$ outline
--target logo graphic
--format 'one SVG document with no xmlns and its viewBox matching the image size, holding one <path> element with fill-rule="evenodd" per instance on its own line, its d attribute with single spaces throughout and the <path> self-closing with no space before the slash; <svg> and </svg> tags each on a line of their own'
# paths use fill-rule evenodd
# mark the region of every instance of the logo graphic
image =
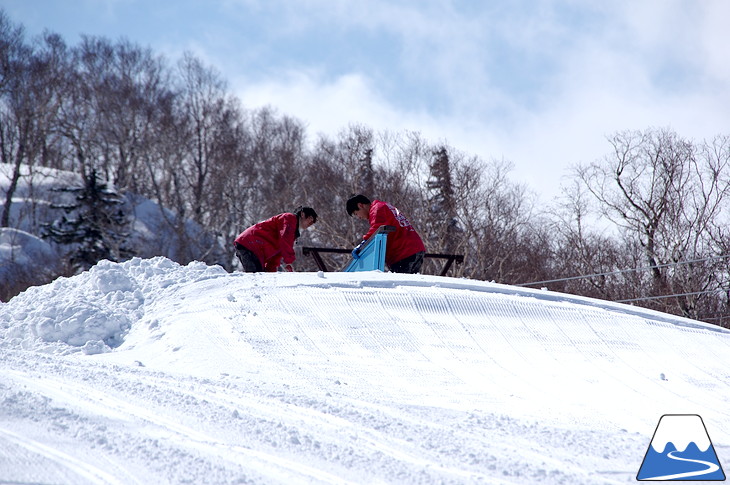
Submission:
<svg viewBox="0 0 730 485">
<path fill-rule="evenodd" d="M 722 481 L 726 478 L 718 459 L 702 419 L 699 415 L 664 415 L 660 419 L 639 471 L 636 478 L 640 481 L 698 480 L 709 481 Z"/>
</svg>

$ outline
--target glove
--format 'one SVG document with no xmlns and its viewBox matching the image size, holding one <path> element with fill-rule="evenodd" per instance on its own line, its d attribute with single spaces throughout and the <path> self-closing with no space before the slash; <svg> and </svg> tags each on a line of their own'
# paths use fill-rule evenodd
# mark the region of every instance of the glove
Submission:
<svg viewBox="0 0 730 485">
<path fill-rule="evenodd" d="M 365 243 L 365 241 L 361 241 L 352 251 L 352 258 L 355 260 L 359 259 L 360 257 L 359 251 L 361 248 Z"/>
<path fill-rule="evenodd" d="M 285 267 L 285 270 L 288 272 L 294 272 L 293 266 L 291 264 L 287 264 Z"/>
</svg>

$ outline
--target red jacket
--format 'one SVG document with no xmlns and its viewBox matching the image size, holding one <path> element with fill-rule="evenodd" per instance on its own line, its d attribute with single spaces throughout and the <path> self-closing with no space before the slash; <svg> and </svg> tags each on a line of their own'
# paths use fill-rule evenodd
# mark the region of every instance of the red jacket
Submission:
<svg viewBox="0 0 730 485">
<path fill-rule="evenodd" d="M 294 246 L 298 224 L 298 219 L 296 215 L 291 213 L 283 213 L 249 227 L 236 238 L 235 242 L 252 251 L 259 259 L 265 272 L 276 272 L 282 260 L 287 264 L 293 263 L 295 259 Z"/>
<path fill-rule="evenodd" d="M 365 240 L 369 239 L 377 230 L 380 226 L 385 225 L 395 226 L 396 230 L 387 236 L 386 254 L 385 258 L 386 262 L 389 266 L 421 251 L 425 252 L 425 247 L 419 235 L 405 216 L 395 207 L 389 203 L 373 199 L 369 213 L 370 230 L 362 237 Z"/>
</svg>

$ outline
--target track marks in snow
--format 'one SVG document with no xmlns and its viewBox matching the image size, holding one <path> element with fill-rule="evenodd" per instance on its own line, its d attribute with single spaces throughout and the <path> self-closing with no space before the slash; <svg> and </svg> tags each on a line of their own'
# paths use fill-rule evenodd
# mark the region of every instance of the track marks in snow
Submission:
<svg viewBox="0 0 730 485">
<path fill-rule="evenodd" d="M 0 469 L 11 469 L 9 465 L 5 468 L 1 463 L 6 460 L 14 462 L 13 470 L 18 470 L 17 462 L 26 462 L 24 476 L 12 477 L 5 472 L 0 483 L 64 483 L 106 485 L 124 485 L 130 482 L 120 480 L 114 475 L 91 464 L 40 442 L 6 429 L 0 428 Z"/>
<path fill-rule="evenodd" d="M 682 386 L 698 390 L 709 378 L 728 375 L 719 365 L 700 370 L 690 362 L 706 332 L 690 325 L 676 325 L 688 342 L 687 352 L 673 352 L 667 340 L 651 338 L 672 323 L 648 323 L 639 314 L 620 315 L 596 305 L 579 306 L 549 295 L 477 290 L 476 282 L 401 286 L 373 279 L 352 284 L 330 284 L 320 276 L 311 284 L 257 286 L 267 275 L 240 275 L 224 287 L 208 283 L 168 291 L 157 305 L 171 310 L 131 330 L 130 345 L 102 355 L 66 357 L 16 353 L 0 360 L 0 399 L 6 382 L 27 394 L 12 411 L 17 423 L 33 419 L 22 410 L 40 402 L 37 412 L 63 445 L 52 449 L 106 471 L 87 457 L 101 457 L 112 463 L 143 456 L 160 465 L 143 476 L 176 483 L 186 480 L 198 483 L 368 483 L 386 479 L 411 483 L 609 483 L 630 481 L 633 471 L 617 470 L 613 462 L 632 463 L 645 453 L 646 436 L 615 430 L 631 419 L 595 416 L 608 405 L 636 410 L 654 396 L 663 405 L 676 403 Z M 59 463 L 4 436 L 0 440 L 10 452 L 59 467 Z M 717 332 L 719 342 L 711 350 L 720 363 L 729 338 Z M 78 479 L 106 483 L 89 469 L 80 469 L 91 477 Z M 716 409 L 722 409 L 728 393 L 718 393 Z M 124 484 L 134 481 L 107 471 Z M 670 381 L 658 380 L 659 371 L 666 372 Z M 193 297 L 202 291 L 209 295 L 204 301 Z M 136 358 L 145 360 L 146 367 L 133 365 Z M 676 361 L 665 361 L 668 354 L 680 355 Z M 684 374 L 696 380 L 680 383 Z M 616 395 L 624 402 L 610 404 Z M 590 450 L 577 458 L 576 450 Z M 75 448 L 64 447 L 75 438 Z"/>
<path fill-rule="evenodd" d="M 580 306 L 571 301 L 564 302 L 550 294 L 534 293 L 518 297 L 503 290 L 492 293 L 448 286 L 402 287 L 362 280 L 360 286 L 330 285 L 317 279 L 317 284 L 283 288 L 246 299 L 244 314 L 228 316 L 239 333 L 270 361 L 299 366 L 302 379 L 314 374 L 322 381 L 382 383 L 384 391 L 406 395 L 417 389 L 419 380 L 434 386 L 448 386 L 468 393 L 486 395 L 485 391 L 501 390 L 506 397 L 515 396 L 526 400 L 547 399 L 558 409 L 566 392 L 574 392 L 587 406 L 601 395 L 609 399 L 612 392 L 627 390 L 637 399 L 632 405 L 657 394 L 684 397 L 683 376 L 692 375 L 693 385 L 711 382 L 706 377 L 728 376 L 722 369 L 699 369 L 691 363 L 693 348 L 678 353 L 656 334 L 667 327 L 692 339 L 694 334 L 707 334 L 706 330 L 687 325 L 647 321 L 645 316 L 614 312 L 596 305 Z M 723 346 L 709 350 L 716 355 Z M 665 354 L 676 356 L 672 361 L 664 358 Z"/>
</svg>

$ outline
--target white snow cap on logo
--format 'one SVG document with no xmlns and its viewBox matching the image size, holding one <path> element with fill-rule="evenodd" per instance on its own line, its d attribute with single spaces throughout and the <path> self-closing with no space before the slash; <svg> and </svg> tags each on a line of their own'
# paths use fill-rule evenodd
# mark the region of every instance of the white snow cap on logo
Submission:
<svg viewBox="0 0 730 485">
<path fill-rule="evenodd" d="M 664 415 L 660 420 L 650 446 L 657 452 L 662 454 L 668 442 L 672 442 L 678 451 L 684 451 L 691 442 L 694 442 L 702 452 L 706 451 L 711 445 L 710 439 L 700 416 L 696 415 Z"/>
</svg>

